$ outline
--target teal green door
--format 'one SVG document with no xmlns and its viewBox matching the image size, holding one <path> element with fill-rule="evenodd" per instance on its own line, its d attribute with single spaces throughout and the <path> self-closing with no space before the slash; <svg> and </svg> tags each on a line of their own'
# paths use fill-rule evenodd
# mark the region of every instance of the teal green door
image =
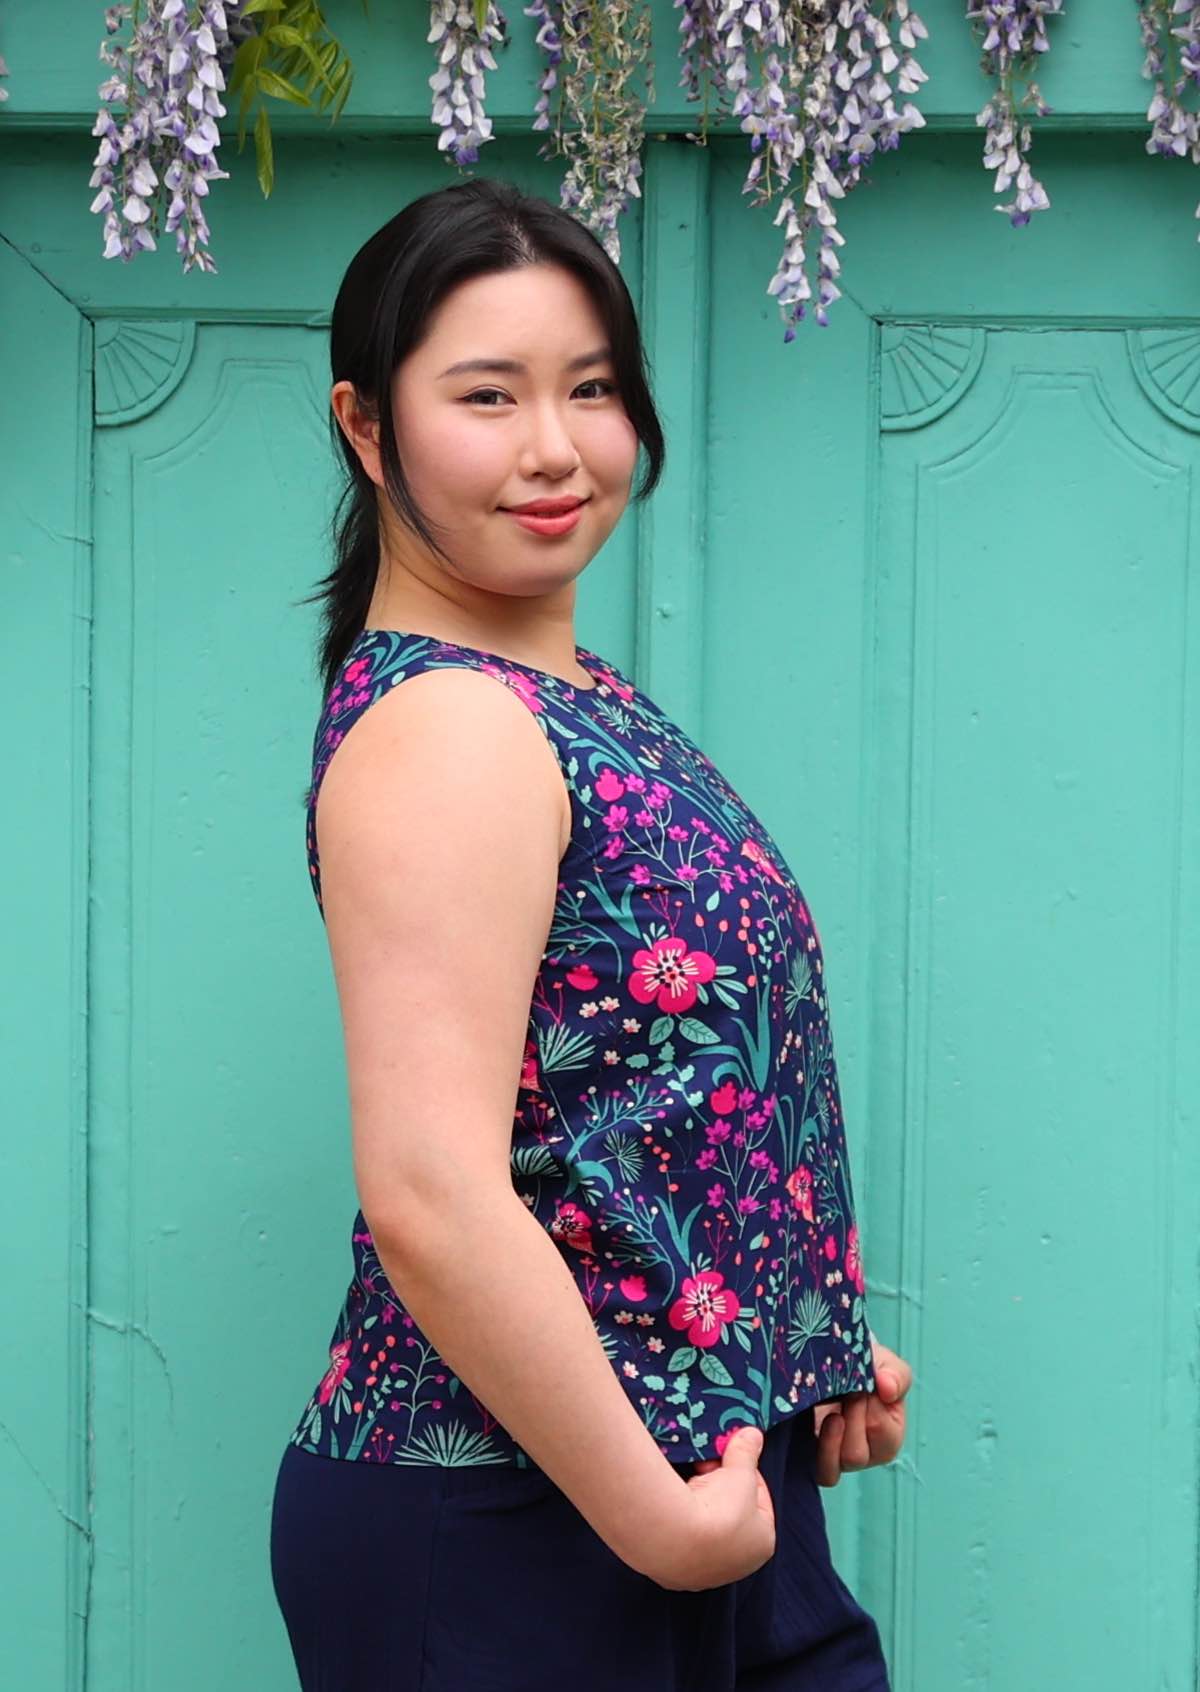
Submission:
<svg viewBox="0 0 1200 1692">
<path fill-rule="evenodd" d="M 839 1568 L 880 1620 L 898 1692 L 1185 1687 L 1196 1673 L 1196 1239 L 1200 1226 L 1196 563 L 1200 345 L 1186 181 L 1112 136 L 1046 137 L 1040 158 L 1059 186 L 1055 210 L 1020 234 L 990 213 L 974 135 L 913 136 L 845 206 L 845 298 L 787 349 L 766 287 L 777 231 L 741 200 L 742 147 L 648 141 L 641 222 L 626 233 L 623 267 L 639 299 L 669 438 L 670 474 L 648 510 L 630 513 L 580 584 L 579 636 L 626 667 L 699 737 L 779 838 L 812 904 L 826 954 L 875 1330 L 916 1368 L 905 1453 L 825 1494 Z M 317 705 L 313 608 L 298 603 L 321 575 L 335 485 L 327 438 L 326 314 L 345 261 L 394 207 L 451 177 L 424 142 L 340 142 L 338 192 L 329 192 L 327 143 L 297 142 L 286 160 L 287 194 L 263 208 L 248 172 L 225 185 L 219 276 L 181 279 L 172 260 L 103 265 L 81 202 L 77 151 L 32 136 L 8 141 L 0 330 L 6 375 L 2 522 L 10 816 L 2 847 L 13 909 L 5 1067 L 14 1080 L 3 1293 L 11 1368 L 1 1478 L 9 1520 L 0 1573 L 22 1616 L 15 1685 L 132 1689 L 294 1685 L 266 1562 L 270 1492 L 283 1443 L 317 1376 L 348 1273 L 353 1197 L 337 1003 L 304 860 L 302 796 Z M 553 199 L 556 179 L 528 141 L 502 139 L 483 162 Z"/>
</svg>

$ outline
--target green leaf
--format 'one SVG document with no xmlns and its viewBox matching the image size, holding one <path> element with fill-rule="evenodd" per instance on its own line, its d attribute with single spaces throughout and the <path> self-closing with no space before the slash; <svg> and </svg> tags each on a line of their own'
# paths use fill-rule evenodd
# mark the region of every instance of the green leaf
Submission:
<svg viewBox="0 0 1200 1692">
<path fill-rule="evenodd" d="M 583 1181 L 598 1181 L 610 1194 L 614 1189 L 614 1181 L 611 1173 L 603 1163 L 591 1160 L 581 1160 L 573 1166 L 575 1172 Z"/>
<path fill-rule="evenodd" d="M 698 1350 L 693 1346 L 684 1346 L 677 1349 L 668 1361 L 667 1366 L 669 1372 L 676 1372 L 690 1367 L 695 1360 Z"/>
<path fill-rule="evenodd" d="M 642 1380 L 644 1385 L 651 1390 L 660 1391 L 665 1389 L 666 1383 L 663 1377 L 656 1375 L 643 1375 Z"/>
<path fill-rule="evenodd" d="M 776 1407 L 783 1413 L 789 1415 L 794 1411 L 795 1407 L 789 1400 L 780 1395 L 776 1395 L 774 1402 Z"/>
<path fill-rule="evenodd" d="M 274 179 L 273 148 L 268 114 L 265 107 L 260 106 L 255 125 L 256 161 L 257 175 L 261 191 L 264 197 L 269 197 L 272 191 Z"/>
<path fill-rule="evenodd" d="M 672 1031 L 674 1019 L 668 1015 L 659 1015 L 651 1026 L 648 1038 L 650 1043 L 654 1045 L 660 1044 L 668 1039 Z"/>
<path fill-rule="evenodd" d="M 486 26 L 488 5 L 488 0 L 474 0 L 474 18 L 476 31 L 481 37 Z"/>
<path fill-rule="evenodd" d="M 705 907 L 706 911 L 710 912 L 717 908 L 721 897 L 719 889 L 711 894 L 706 902 Z"/>
<path fill-rule="evenodd" d="M 721 1037 L 704 1023 L 693 1017 L 682 1017 L 679 1022 L 679 1032 L 686 1038 L 698 1045 L 709 1045 L 719 1043 Z"/>
<path fill-rule="evenodd" d="M 699 1364 L 700 1372 L 715 1384 L 725 1386 L 733 1384 L 733 1377 L 720 1358 L 711 1352 L 706 1351 L 701 1354 Z"/>
<path fill-rule="evenodd" d="M 259 91 L 264 94 L 285 100 L 304 107 L 311 107 L 311 102 L 305 94 L 271 70 L 260 67 L 257 72 L 256 80 Z"/>
</svg>

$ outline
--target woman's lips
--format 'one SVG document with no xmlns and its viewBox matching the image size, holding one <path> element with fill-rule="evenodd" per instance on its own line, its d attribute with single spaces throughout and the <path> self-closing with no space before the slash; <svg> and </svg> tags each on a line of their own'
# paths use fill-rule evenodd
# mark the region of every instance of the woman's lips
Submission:
<svg viewBox="0 0 1200 1692">
<path fill-rule="evenodd" d="M 523 526 L 535 533 L 550 536 L 565 534 L 571 531 L 577 524 L 586 503 L 585 500 L 569 511 L 556 515 L 541 515 L 511 510 L 506 513 L 511 515 Z"/>
</svg>

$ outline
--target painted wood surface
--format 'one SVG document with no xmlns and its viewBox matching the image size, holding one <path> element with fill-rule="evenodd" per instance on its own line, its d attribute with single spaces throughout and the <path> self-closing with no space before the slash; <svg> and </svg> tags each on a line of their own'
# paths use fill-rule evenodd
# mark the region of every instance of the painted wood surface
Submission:
<svg viewBox="0 0 1200 1692">
<path fill-rule="evenodd" d="M 628 514 L 580 583 L 579 639 L 628 668 L 712 753 L 782 843 L 821 925 L 875 1326 L 917 1369 L 905 1454 L 825 1495 L 839 1568 L 881 1622 L 898 1692 L 1023 1692 L 1027 1686 L 1183 1692 L 1197 1673 L 1197 1304 L 1200 900 L 1196 664 L 1200 350 L 1194 168 L 1145 157 L 1136 29 L 1113 13 L 1058 26 L 1035 165 L 1055 204 L 1020 232 L 997 214 L 970 115 L 986 98 L 954 7 L 924 7 L 941 28 L 929 131 L 906 138 L 841 210 L 845 297 L 787 348 L 767 283 L 779 232 L 743 199 L 744 143 L 648 140 L 642 205 L 626 227 L 622 267 L 638 300 L 668 439 L 668 471 L 650 506 Z M 336 997 L 304 863 L 301 799 L 317 702 L 311 606 L 335 484 L 326 435 L 328 309 L 343 267 L 364 237 L 412 195 L 453 180 L 428 136 L 419 27 L 394 54 L 363 52 L 352 125 L 279 127 L 276 195 L 261 201 L 249 150 L 210 197 L 218 276 L 181 276 L 174 254 L 105 264 L 88 188 L 98 33 L 58 1 L 5 8 L 11 108 L 0 115 L 0 552 L 9 824 L 0 840 L 8 908 L 2 1301 L 10 1377 L 0 1428 L 1 1574 L 18 1686 L 115 1692 L 294 1684 L 267 1568 L 268 1498 L 284 1437 L 317 1375 L 347 1275 L 353 1193 Z M 557 172 L 514 118 L 480 165 L 556 199 Z M 663 134 L 695 122 L 664 98 Z M 514 113 L 529 94 L 508 65 Z"/>
</svg>

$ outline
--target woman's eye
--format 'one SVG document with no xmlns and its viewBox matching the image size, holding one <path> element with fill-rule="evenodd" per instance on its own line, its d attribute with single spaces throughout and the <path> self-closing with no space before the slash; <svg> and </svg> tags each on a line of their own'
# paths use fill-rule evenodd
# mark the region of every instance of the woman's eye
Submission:
<svg viewBox="0 0 1200 1692">
<path fill-rule="evenodd" d="M 599 388 L 605 394 L 616 393 L 616 383 L 606 379 L 594 378 L 580 384 L 576 392 L 581 388 Z M 477 401 L 486 400 L 493 396 L 502 400 L 507 397 L 501 390 L 491 389 L 484 389 L 475 391 L 466 397 L 465 403 L 471 404 Z M 490 405 L 483 405 L 483 409 L 495 409 Z M 587 397 L 604 397 L 601 395 Z"/>
</svg>

